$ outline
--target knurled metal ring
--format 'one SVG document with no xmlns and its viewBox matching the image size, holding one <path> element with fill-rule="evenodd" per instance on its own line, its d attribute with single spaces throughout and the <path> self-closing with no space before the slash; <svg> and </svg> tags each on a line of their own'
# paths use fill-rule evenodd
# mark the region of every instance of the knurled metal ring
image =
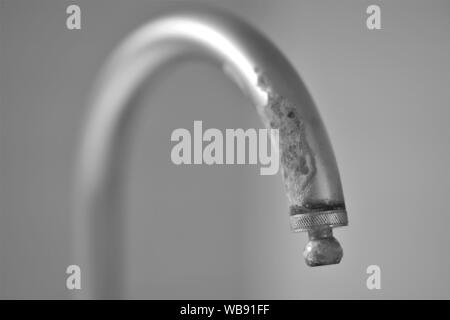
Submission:
<svg viewBox="0 0 450 320">
<path fill-rule="evenodd" d="M 326 226 L 335 227 L 344 226 L 348 225 L 348 221 L 347 214 L 345 209 L 338 209 L 340 210 L 320 211 L 305 213 L 303 213 L 290 216 L 290 223 L 291 227 L 294 232 L 307 231 L 318 227 L 319 226 Z"/>
</svg>

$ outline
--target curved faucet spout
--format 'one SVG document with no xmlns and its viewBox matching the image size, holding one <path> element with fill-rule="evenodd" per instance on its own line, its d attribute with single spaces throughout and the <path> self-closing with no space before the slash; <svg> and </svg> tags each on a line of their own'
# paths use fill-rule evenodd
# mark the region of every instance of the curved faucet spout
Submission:
<svg viewBox="0 0 450 320">
<path fill-rule="evenodd" d="M 103 69 L 90 103 L 88 122 L 82 143 L 81 156 L 77 177 L 76 204 L 77 237 L 76 242 L 79 262 L 82 268 L 85 297 L 119 297 L 123 286 L 123 215 L 120 209 L 122 159 L 125 149 L 127 132 L 131 129 L 129 117 L 135 106 L 134 101 L 138 91 L 148 78 L 165 66 L 186 57 L 200 57 L 213 61 L 232 79 L 253 102 L 266 128 L 279 129 L 279 150 L 281 172 L 290 207 L 290 223 L 293 231 L 308 231 L 310 239 L 304 253 L 307 264 L 312 266 L 339 263 L 342 256 L 342 249 L 332 234 L 332 228 L 348 224 L 338 169 L 328 136 L 315 105 L 302 81 L 291 65 L 279 50 L 260 33 L 239 19 L 221 11 L 206 9 L 188 10 L 184 9 L 159 15 L 128 37 L 113 54 Z"/>
</svg>

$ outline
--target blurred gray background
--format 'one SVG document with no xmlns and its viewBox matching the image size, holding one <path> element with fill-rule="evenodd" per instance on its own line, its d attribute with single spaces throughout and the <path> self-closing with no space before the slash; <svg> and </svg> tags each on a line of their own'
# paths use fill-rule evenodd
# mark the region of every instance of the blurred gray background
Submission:
<svg viewBox="0 0 450 320">
<path fill-rule="evenodd" d="M 301 254 L 308 235 L 290 233 L 287 204 L 280 176 L 259 176 L 259 166 L 174 166 L 170 160 L 170 133 L 177 128 L 192 128 L 194 120 L 202 120 L 204 128 L 262 128 L 253 106 L 218 69 L 199 63 L 188 63 L 161 80 L 142 100 L 142 116 L 136 128 L 127 180 L 128 252 L 128 298 L 268 298 L 272 299 L 347 298 L 450 298 L 449 200 L 450 180 L 450 87 L 450 1 L 275 1 L 205 0 L 236 13 L 265 33 L 286 55 L 304 79 L 322 114 L 333 144 L 340 169 L 351 226 L 334 231 L 344 249 L 344 259 L 339 265 L 308 269 Z M 101 65 L 119 41 L 158 10 L 167 6 L 168 1 L 127 0 L 63 1 L 0 0 L 0 298 L 71 298 L 65 286 L 67 265 L 74 264 L 71 251 L 71 202 L 75 158 L 85 113 L 86 99 Z M 365 27 L 366 9 L 371 3 L 381 5 L 382 30 L 370 31 Z M 66 6 L 78 3 L 82 12 L 82 30 L 66 30 Z M 368 290 L 366 268 L 373 263 L 381 267 L 381 290 Z"/>
</svg>

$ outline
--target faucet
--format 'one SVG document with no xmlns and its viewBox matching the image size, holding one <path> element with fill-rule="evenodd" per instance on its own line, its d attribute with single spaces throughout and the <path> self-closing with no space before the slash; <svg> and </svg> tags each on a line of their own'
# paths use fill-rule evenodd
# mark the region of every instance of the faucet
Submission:
<svg viewBox="0 0 450 320">
<path fill-rule="evenodd" d="M 348 225 L 347 216 L 338 168 L 328 135 L 315 105 L 303 82 L 286 58 L 265 36 L 237 17 L 220 10 L 204 7 L 173 10 L 159 14 L 124 40 L 113 53 L 102 70 L 90 100 L 87 122 L 83 135 L 77 168 L 75 198 L 75 249 L 78 263 L 83 271 L 81 297 L 121 298 L 124 286 L 124 215 L 121 206 L 123 166 L 132 115 L 136 109 L 138 93 L 151 78 L 167 66 L 191 57 L 200 57 L 213 62 L 223 69 L 224 73 L 233 80 L 254 104 L 265 128 L 278 129 L 279 146 L 275 146 L 280 158 L 280 169 L 290 207 L 289 214 L 291 228 L 293 232 L 307 231 L 310 239 L 303 253 L 307 266 L 317 266 L 339 263 L 344 253 L 339 243 L 333 236 L 332 228 Z"/>
</svg>

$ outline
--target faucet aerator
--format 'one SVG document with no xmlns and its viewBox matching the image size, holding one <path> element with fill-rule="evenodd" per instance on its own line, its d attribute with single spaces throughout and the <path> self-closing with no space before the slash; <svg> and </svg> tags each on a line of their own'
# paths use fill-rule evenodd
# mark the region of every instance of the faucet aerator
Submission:
<svg viewBox="0 0 450 320">
<path fill-rule="evenodd" d="M 343 250 L 339 242 L 332 235 L 331 228 L 326 228 L 329 229 L 329 233 L 325 234 L 320 231 L 309 231 L 310 240 L 305 247 L 303 254 L 306 264 L 311 267 L 318 266 L 330 265 L 335 264 L 339 264 L 343 256 Z M 317 235 L 318 232 L 323 234 Z"/>
</svg>

